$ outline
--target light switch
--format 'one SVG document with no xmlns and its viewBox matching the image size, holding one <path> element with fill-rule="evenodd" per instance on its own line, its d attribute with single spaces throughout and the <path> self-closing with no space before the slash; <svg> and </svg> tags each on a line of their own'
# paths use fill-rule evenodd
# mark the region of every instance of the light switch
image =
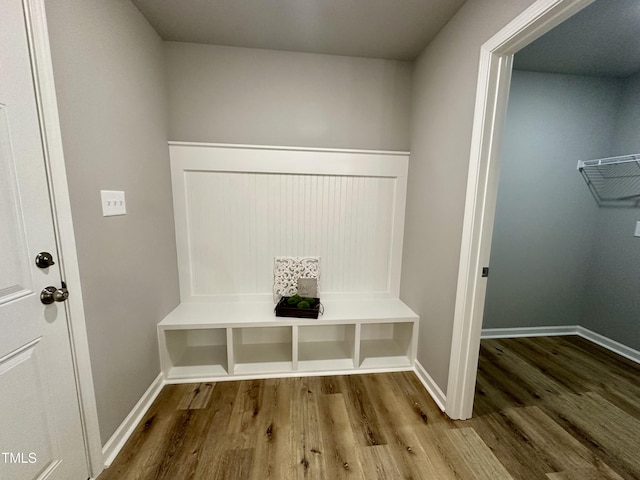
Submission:
<svg viewBox="0 0 640 480">
<path fill-rule="evenodd" d="M 636 224 L 634 235 L 636 237 L 640 237 L 640 221 L 637 221 Z"/>
<path fill-rule="evenodd" d="M 125 191 L 114 191 L 100 190 L 101 197 L 103 216 L 108 216 L 125 215 L 126 213 Z"/>
</svg>

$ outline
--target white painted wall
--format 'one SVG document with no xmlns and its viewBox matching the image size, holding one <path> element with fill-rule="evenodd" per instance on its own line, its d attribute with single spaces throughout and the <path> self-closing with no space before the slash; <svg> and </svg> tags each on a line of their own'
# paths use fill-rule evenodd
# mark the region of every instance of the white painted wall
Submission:
<svg viewBox="0 0 640 480">
<path fill-rule="evenodd" d="M 640 220 L 640 208 L 601 208 L 598 213 L 596 238 L 592 254 L 581 325 L 589 329 L 637 350 L 640 350 L 640 295 L 640 238 L 633 236 L 635 223 Z M 623 81 L 621 100 L 613 138 L 611 155 L 622 155 L 640 152 L 640 73 Z"/>
<path fill-rule="evenodd" d="M 205 142 L 384 150 L 408 150 L 412 63 L 406 62 L 183 43 L 165 42 L 166 68 L 170 118 L 169 136 L 171 140 Z"/>
<path fill-rule="evenodd" d="M 130 1 L 68 0 L 46 3 L 65 156 L 77 245 L 92 367 L 102 441 L 106 442 L 160 372 L 155 325 L 178 303 L 177 268 L 167 141 L 167 107 L 164 83 L 164 54 L 162 41 Z M 127 216 L 102 218 L 99 189 L 126 190 Z M 68 285 L 72 296 L 75 286 Z"/>
<path fill-rule="evenodd" d="M 500 173 L 483 328 L 530 327 L 557 325 L 579 325 L 589 281 L 587 275 L 596 231 L 601 236 L 601 229 L 596 227 L 599 209 L 576 166 L 578 160 L 606 157 L 611 155 L 621 84 L 618 79 L 513 71 L 512 81 L 500 163 Z"/>
<path fill-rule="evenodd" d="M 480 50 L 480 46 L 529 6 L 534 0 L 475 0 L 466 3 L 425 49 L 416 62 L 413 83 L 411 125 L 411 147 L 401 290 L 401 297 L 420 317 L 420 335 L 417 358 L 442 390 L 446 391 L 449 366 L 465 197 Z"/>
</svg>

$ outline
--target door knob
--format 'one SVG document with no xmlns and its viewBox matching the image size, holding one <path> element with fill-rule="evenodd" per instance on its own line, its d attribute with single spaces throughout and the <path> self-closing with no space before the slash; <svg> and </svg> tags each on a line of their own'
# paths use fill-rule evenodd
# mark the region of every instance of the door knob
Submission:
<svg viewBox="0 0 640 480">
<path fill-rule="evenodd" d="M 62 302 L 66 301 L 69 295 L 67 288 L 63 286 L 63 287 L 58 289 L 53 286 L 48 286 L 43 289 L 40 296 L 41 302 L 46 305 L 51 304 L 55 302 Z"/>
<path fill-rule="evenodd" d="M 43 269 L 47 268 L 55 264 L 53 260 L 53 256 L 48 252 L 40 252 L 36 257 L 35 262 L 37 267 Z"/>
</svg>

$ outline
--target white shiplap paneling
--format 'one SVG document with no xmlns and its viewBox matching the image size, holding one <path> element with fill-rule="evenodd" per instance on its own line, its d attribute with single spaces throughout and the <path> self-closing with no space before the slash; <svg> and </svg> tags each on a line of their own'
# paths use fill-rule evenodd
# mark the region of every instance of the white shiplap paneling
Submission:
<svg viewBox="0 0 640 480">
<path fill-rule="evenodd" d="M 171 145 L 171 155 L 182 300 L 226 298 L 237 295 L 269 295 L 273 284 L 273 256 L 321 256 L 321 291 L 323 295 L 355 292 L 397 296 L 399 278 L 408 156 L 375 152 L 285 150 L 203 145 Z"/>
</svg>

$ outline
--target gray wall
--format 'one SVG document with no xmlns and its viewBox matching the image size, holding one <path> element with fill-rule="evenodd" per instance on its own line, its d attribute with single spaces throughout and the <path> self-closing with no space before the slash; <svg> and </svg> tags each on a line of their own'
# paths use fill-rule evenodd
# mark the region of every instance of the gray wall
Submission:
<svg viewBox="0 0 640 480">
<path fill-rule="evenodd" d="M 411 126 L 411 157 L 409 171 L 401 297 L 421 317 L 417 358 L 442 390 L 446 391 L 450 358 L 457 276 L 458 271 L 467 176 L 480 49 L 481 45 L 530 5 L 534 0 L 473 0 L 466 3 L 420 55 L 414 68 Z"/>
<path fill-rule="evenodd" d="M 640 238 L 633 236 L 635 223 L 640 220 L 640 209 L 610 208 L 601 208 L 598 213 L 597 224 L 598 234 L 594 243 L 585 298 L 585 305 L 582 318 L 582 326 L 635 349 L 640 350 L 640 291 Z M 640 154 L 640 73 L 624 81 L 621 101 L 610 155 Z"/>
<path fill-rule="evenodd" d="M 491 273 L 488 281 L 483 328 L 525 327 L 559 325 L 579 325 L 583 309 L 585 290 L 591 252 L 597 225 L 598 208 L 576 166 L 578 160 L 606 157 L 610 155 L 621 84 L 619 80 L 602 78 L 514 71 L 512 78 L 500 165 L 500 175 L 490 263 Z"/>
<path fill-rule="evenodd" d="M 409 146 L 409 127 L 412 64 L 404 62 L 337 56 L 170 42 L 165 42 L 170 120 L 169 139 L 180 141 L 370 149 L 407 150 Z"/>
<path fill-rule="evenodd" d="M 616 124 L 615 133 L 613 140 L 613 155 L 618 155 L 635 154 L 640 153 L 640 73 L 628 78 L 623 81 L 621 102 Z"/>
<path fill-rule="evenodd" d="M 46 2 L 56 85 L 83 291 L 92 367 L 102 441 L 106 442 L 160 372 L 155 325 L 178 303 L 179 297 L 167 140 L 167 115 L 162 41 L 129 0 L 67 0 L 63 2 Z M 127 216 L 102 217 L 99 193 L 101 189 L 126 190 Z"/>
</svg>

